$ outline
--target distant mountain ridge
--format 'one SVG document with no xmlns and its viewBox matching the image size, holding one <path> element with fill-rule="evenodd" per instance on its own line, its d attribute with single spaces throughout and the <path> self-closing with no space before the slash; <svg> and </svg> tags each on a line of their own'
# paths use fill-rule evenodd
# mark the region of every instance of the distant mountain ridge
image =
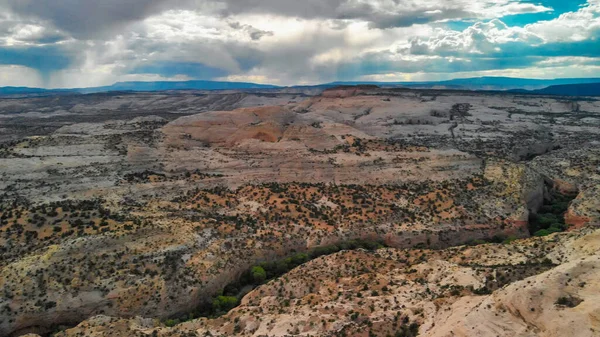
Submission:
<svg viewBox="0 0 600 337">
<path fill-rule="evenodd" d="M 194 80 L 192 81 L 166 81 L 144 82 L 140 81 L 124 82 L 118 82 L 109 86 L 82 88 L 60 89 L 51 89 L 20 87 L 0 87 L 0 95 L 29 95 L 60 94 L 78 93 L 83 94 L 119 91 L 146 91 L 150 92 L 155 91 L 178 90 L 225 90 L 248 89 L 276 89 L 282 87 L 268 84 L 262 84 L 243 82 L 210 81 L 202 80 Z"/>
<path fill-rule="evenodd" d="M 75 91 L 72 89 L 45 89 L 41 88 L 19 87 L 8 86 L 6 87 L 0 87 L 0 95 L 14 95 L 37 94 L 42 94 L 63 93 L 72 93 Z"/>
<path fill-rule="evenodd" d="M 270 89 L 281 88 L 278 86 L 267 84 L 260 84 L 245 82 L 232 82 L 216 81 L 195 80 L 191 81 L 167 81 L 145 82 L 140 81 L 128 82 L 118 82 L 110 86 L 90 88 L 77 89 L 79 92 L 86 93 L 112 91 L 153 91 L 176 90 L 220 90 L 243 89 Z"/>
<path fill-rule="evenodd" d="M 577 96 L 600 96 L 600 81 L 597 83 L 569 84 L 565 85 L 555 85 L 547 87 L 542 89 L 525 91 L 527 90 L 518 90 L 518 92 L 522 92 L 535 94 L 550 95 Z"/>
<path fill-rule="evenodd" d="M 287 88 L 327 88 L 342 85 L 376 85 L 384 87 L 425 88 L 467 90 L 497 90 L 501 91 L 512 90 L 519 90 L 525 92 L 548 94 L 559 94 L 561 88 L 570 92 L 564 95 L 573 95 L 573 93 L 581 93 L 578 95 L 590 95 L 597 92 L 590 88 L 586 89 L 584 85 L 600 83 L 600 78 L 573 78 L 551 79 L 533 79 L 502 77 L 478 77 L 474 78 L 464 78 L 441 81 L 399 82 L 353 81 L 339 81 L 311 86 L 291 86 Z M 110 86 L 64 89 L 51 89 L 20 87 L 0 87 L 0 96 L 67 94 L 85 94 L 118 91 L 137 91 L 146 92 L 172 90 L 233 90 L 256 89 L 279 89 L 284 87 L 275 85 L 244 82 L 234 82 L 199 80 L 192 81 L 118 82 Z M 564 87 L 569 85 L 580 85 L 579 89 Z M 558 87 L 545 92 L 541 89 L 550 87 Z"/>
<path fill-rule="evenodd" d="M 461 78 L 442 81 L 401 82 L 377 82 L 371 81 L 333 82 L 330 84 L 343 85 L 372 84 L 387 87 L 429 88 L 476 90 L 509 90 L 516 89 L 533 90 L 542 89 L 550 86 L 559 85 L 577 84 L 596 83 L 600 83 L 600 78 L 571 78 L 549 79 L 532 79 L 504 77 L 477 77 L 475 78 Z"/>
</svg>

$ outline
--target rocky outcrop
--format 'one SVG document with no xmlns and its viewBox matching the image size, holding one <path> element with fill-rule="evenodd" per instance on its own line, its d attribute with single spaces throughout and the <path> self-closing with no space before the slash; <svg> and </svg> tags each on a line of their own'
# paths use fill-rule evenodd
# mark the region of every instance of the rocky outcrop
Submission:
<svg viewBox="0 0 600 337">
<path fill-rule="evenodd" d="M 586 243 L 586 251 L 581 251 L 582 246 L 577 248 L 584 257 L 571 251 L 561 256 L 563 263 L 549 271 L 510 285 L 488 296 L 477 298 L 466 298 L 453 304 L 450 310 L 451 314 L 425 334 L 425 336 L 549 336 L 596 336 L 600 331 L 598 292 L 600 272 L 600 258 L 597 253 L 598 243 L 598 231 L 568 243 L 573 246 L 577 243 Z M 591 242 L 596 246 L 591 250 L 587 250 Z"/>
<path fill-rule="evenodd" d="M 321 93 L 321 96 L 327 98 L 346 98 L 359 95 L 364 93 L 370 90 L 377 89 L 377 86 L 362 85 L 364 86 L 343 86 L 331 88 L 326 90 Z"/>
<path fill-rule="evenodd" d="M 12 307 L 9 320 L 0 325 L 5 332 L 42 330 L 56 324 L 66 324 L 99 313 L 122 317 L 140 315 L 164 318 L 184 314 L 217 293 L 243 271 L 256 262 L 281 258 L 293 252 L 356 239 L 383 240 L 390 246 L 400 248 L 422 247 L 443 248 L 479 240 L 527 236 L 526 223 L 519 220 L 527 210 L 527 191 L 536 185 L 528 170 L 517 164 L 499 162 L 488 164 L 485 175 L 457 181 L 427 182 L 403 187 L 390 185 L 362 186 L 313 185 L 304 183 L 261 185 L 246 185 L 234 191 L 220 190 L 198 190 L 171 201 L 157 201 L 140 206 L 128 205 L 134 219 L 122 226 L 118 221 L 89 237 L 72 238 L 67 234 L 50 237 L 58 243 L 50 248 L 41 248 L 29 258 L 17 259 L 3 267 L 0 277 L 0 284 L 11 293 L 9 303 L 21 303 Z M 272 221 L 277 218 L 281 225 L 273 227 Z M 26 275 L 44 275 L 28 279 Z M 52 270 L 48 273 L 40 274 L 40 270 Z M 139 179 L 151 179 L 145 175 Z"/>
<path fill-rule="evenodd" d="M 528 145 L 523 147 L 519 146 L 514 149 L 512 159 L 518 161 L 526 161 L 531 160 L 536 157 L 547 153 L 556 148 L 558 146 L 550 142 L 540 142 Z"/>
<path fill-rule="evenodd" d="M 587 119 L 565 113 L 553 98 L 456 92 L 393 90 L 362 87 L 333 89 L 316 98 L 288 93 L 256 94 L 136 94 L 53 103 L 25 101 L 0 102 L 4 130 L 15 133 L 15 141 L 0 145 L 0 289 L 0 335 L 37 328 L 41 330 L 100 314 L 129 318 L 137 315 L 164 318 L 184 313 L 210 298 L 251 265 L 261 261 L 277 259 L 292 252 L 357 238 L 382 239 L 395 248 L 440 248 L 487 239 L 498 241 L 528 236 L 526 229 L 529 212 L 538 208 L 544 196 L 544 178 L 563 189 L 575 189 L 581 193 L 566 215 L 576 227 L 597 220 L 598 150 L 595 142 L 600 134 L 593 120 L 600 111 L 599 102 L 584 102 L 581 109 L 591 116 Z M 553 142 L 563 147 L 518 164 L 510 161 L 516 149 L 547 140 L 551 131 Z M 421 266 L 448 271 L 459 270 L 469 275 L 462 284 L 480 285 L 485 281 L 456 262 Z M 369 312 L 361 312 L 351 323 L 360 326 Z M 344 307 L 342 294 L 326 306 Z M 276 334 L 290 334 L 284 319 Z M 405 263 L 398 260 L 396 275 L 404 275 Z M 47 104 L 48 115 L 35 110 Z M 236 325 L 228 326 L 223 334 L 231 334 Z M 391 306 L 392 298 L 376 305 Z M 393 279 L 394 286 L 410 279 Z M 383 315 L 370 322 L 386 321 Z M 44 129 L 35 134 L 32 125 Z M 411 296 L 405 293 L 398 303 Z"/>
<path fill-rule="evenodd" d="M 488 160 L 485 165 L 484 177 L 489 180 L 497 183 L 503 188 L 499 193 L 503 196 L 502 200 L 498 200 L 498 207 L 505 202 L 518 204 L 524 201 L 526 208 L 520 210 L 512 216 L 512 220 L 518 223 L 527 223 L 529 212 L 536 212 L 544 202 L 545 190 L 544 177 L 524 164 L 519 164 L 506 161 L 502 161 Z"/>
<path fill-rule="evenodd" d="M 576 199 L 572 201 L 568 210 L 565 216 L 565 222 L 573 228 L 580 228 L 591 223 L 596 222 L 600 219 L 600 185 L 588 187 L 578 195 Z"/>
<path fill-rule="evenodd" d="M 284 336 L 291 334 L 334 336 L 341 331 L 350 336 L 394 334 L 399 331 L 414 329 L 422 336 L 546 336 L 595 336 L 600 330 L 598 293 L 600 266 L 600 231 L 585 229 L 580 231 L 514 242 L 510 244 L 461 247 L 440 251 L 382 249 L 375 252 L 347 251 L 317 259 L 295 269 L 284 276 L 260 287 L 245 296 L 240 306 L 221 318 L 195 320 L 170 328 L 143 319 L 127 320 L 98 316 L 56 335 L 62 337 L 83 335 L 90 336 L 127 336 L 142 332 L 159 336 L 186 335 Z M 548 256 L 553 264 L 547 262 Z"/>
</svg>

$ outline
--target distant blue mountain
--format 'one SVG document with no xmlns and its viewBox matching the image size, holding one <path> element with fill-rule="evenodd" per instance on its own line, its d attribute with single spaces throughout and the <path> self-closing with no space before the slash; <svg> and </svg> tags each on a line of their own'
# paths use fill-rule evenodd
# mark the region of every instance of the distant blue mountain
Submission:
<svg viewBox="0 0 600 337">
<path fill-rule="evenodd" d="M 197 80 L 193 81 L 168 81 L 146 82 L 118 82 L 110 86 L 91 88 L 76 89 L 82 93 L 88 93 L 114 91 L 154 91 L 177 90 L 221 90 L 244 89 L 270 89 L 279 88 L 278 86 L 243 82 L 224 82 L 212 81 Z"/>
<path fill-rule="evenodd" d="M 385 87 L 430 88 L 465 90 L 536 90 L 559 85 L 600 83 L 600 78 L 574 78 L 543 80 L 501 77 L 479 77 L 475 78 L 467 78 L 442 81 L 416 82 L 385 82 L 363 81 L 335 82 L 311 86 L 293 86 L 293 88 L 326 88 L 344 85 L 359 85 L 364 84 Z M 154 91 L 177 90 L 237 90 L 260 89 L 276 89 L 281 87 L 273 85 L 242 82 L 227 82 L 197 80 L 193 81 L 169 81 L 147 82 L 119 82 L 109 86 L 85 88 L 63 89 L 49 89 L 18 87 L 0 87 L 0 95 L 6 96 L 33 95 L 52 95 L 77 93 L 82 94 L 118 91 Z"/>
<path fill-rule="evenodd" d="M 44 94 L 50 94 L 71 93 L 75 90 L 63 89 L 44 89 L 40 88 L 18 87 L 0 87 L 0 95 L 21 95 Z"/>
<path fill-rule="evenodd" d="M 599 83 L 570 84 L 564 85 L 558 85 L 550 86 L 546 88 L 535 90 L 518 90 L 518 92 L 547 95 L 577 96 L 600 96 L 600 80 Z"/>
<path fill-rule="evenodd" d="M 455 79 L 447 81 L 437 82 L 442 85 L 447 84 L 447 85 L 470 86 L 481 86 L 514 87 L 518 88 L 537 87 L 541 88 L 556 85 L 591 83 L 595 83 L 600 82 L 600 78 L 574 78 L 552 79 L 547 80 L 543 79 L 527 79 L 503 77 L 481 77 L 477 78 Z"/>
<path fill-rule="evenodd" d="M 574 78 L 552 79 L 532 79 L 501 77 L 478 77 L 474 78 L 464 78 L 441 81 L 403 82 L 380 82 L 366 81 L 334 82 L 329 84 L 342 85 L 351 85 L 368 84 L 386 87 L 430 88 L 440 87 L 441 88 L 472 90 L 504 90 L 519 89 L 534 90 L 556 85 L 594 83 L 600 82 L 600 78 Z"/>
<path fill-rule="evenodd" d="M 19 87 L 0 87 L 0 95 L 42 95 L 57 94 L 78 93 L 82 94 L 106 92 L 119 91 L 154 91 L 177 90 L 219 90 L 268 89 L 281 88 L 279 86 L 240 82 L 199 81 L 169 81 L 147 82 L 119 82 L 109 86 L 84 88 L 62 89 L 50 89 Z"/>
</svg>

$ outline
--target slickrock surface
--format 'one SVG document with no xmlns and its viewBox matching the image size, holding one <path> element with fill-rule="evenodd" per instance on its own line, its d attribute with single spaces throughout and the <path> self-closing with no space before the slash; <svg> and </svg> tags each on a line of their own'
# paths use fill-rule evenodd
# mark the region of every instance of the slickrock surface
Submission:
<svg viewBox="0 0 600 337">
<path fill-rule="evenodd" d="M 119 93 L 1 100 L 0 193 L 0 336 L 51 332 L 57 325 L 75 325 L 97 314 L 121 318 L 123 323 L 105 324 L 119 330 L 121 325 L 137 331 L 156 326 L 152 319 L 128 320 L 136 316 L 163 319 L 186 314 L 210 300 L 256 262 L 277 260 L 294 253 L 357 239 L 382 241 L 392 249 L 376 253 L 391 259 L 364 252 L 342 253 L 310 262 L 306 268 L 334 271 L 345 258 L 372 260 L 390 270 L 409 268 L 396 250 L 416 247 L 438 249 L 484 240 L 528 237 L 530 218 L 558 191 L 574 195 L 564 219 L 573 231 L 598 224 L 600 195 L 600 102 L 591 98 L 579 99 L 496 93 L 403 90 L 362 87 L 333 89 L 316 96 L 287 92 L 217 93 L 182 92 L 145 94 Z M 437 300 L 422 308 L 422 315 L 402 307 L 396 328 L 409 316 L 408 324 L 418 322 L 421 333 L 441 334 L 443 322 L 456 326 L 455 334 L 490 329 L 474 312 L 498 314 L 506 331 L 558 333 L 552 322 L 541 324 L 542 309 L 519 314 L 529 320 L 522 329 L 509 319 L 517 311 L 516 299 L 531 295 L 518 287 L 509 293 L 497 292 L 481 308 L 469 289 L 437 308 Z M 367 320 L 362 311 L 347 324 L 328 321 L 339 310 L 368 310 L 372 302 L 354 303 L 321 310 L 325 323 L 307 317 L 313 310 L 303 302 L 282 306 L 272 301 L 271 326 L 248 320 L 236 333 L 283 335 L 296 329 L 331 334 L 341 329 L 394 335 L 388 323 L 378 327 L 383 316 Z M 465 256 L 466 267 L 444 255 L 441 261 L 425 259 L 435 267 L 439 280 L 457 278 L 460 286 L 481 285 L 470 256 Z M 424 286 L 403 288 L 400 278 L 391 287 L 399 300 L 374 304 L 377 315 L 393 315 L 379 308 L 402 306 L 405 300 L 421 301 L 442 291 Z M 200 327 L 195 321 L 186 325 L 230 335 L 236 325 Z M 255 305 L 257 288 L 236 311 Z M 101 316 L 84 323 L 99 329 L 108 318 Z M 541 264 L 534 274 L 526 268 L 517 269 L 522 278 L 546 271 Z M 416 283 L 415 275 L 428 276 L 411 263 L 417 272 L 400 274 Z M 535 259 L 543 259 L 549 252 L 535 248 Z M 311 302 L 327 301 L 334 305 L 338 299 L 316 297 Z M 462 324 L 454 312 L 470 313 Z M 377 287 L 368 283 L 365 298 Z M 419 291 L 429 294 L 421 299 L 413 298 Z M 451 253 L 427 252 L 427 256 Z M 270 290 L 274 282 L 259 289 Z"/>
<path fill-rule="evenodd" d="M 473 247 L 458 247 L 440 251 L 381 249 L 375 252 L 359 251 L 346 251 L 314 260 L 293 270 L 284 276 L 256 289 L 246 296 L 240 306 L 221 318 L 196 320 L 168 328 L 155 321 L 137 318 L 128 320 L 97 316 L 56 336 L 227 336 L 231 335 L 250 336 L 329 336 L 408 335 L 412 323 L 421 336 L 597 336 L 600 332 L 599 312 L 600 231 L 586 229 L 576 232 L 557 234 L 550 237 L 524 240 L 502 245 L 490 244 Z"/>
</svg>

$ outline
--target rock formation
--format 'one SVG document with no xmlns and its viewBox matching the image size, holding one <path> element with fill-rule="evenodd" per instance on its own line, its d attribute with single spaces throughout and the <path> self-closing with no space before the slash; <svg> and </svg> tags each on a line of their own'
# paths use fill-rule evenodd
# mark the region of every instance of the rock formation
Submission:
<svg viewBox="0 0 600 337">
<path fill-rule="evenodd" d="M 375 253 L 392 260 L 364 252 L 346 252 L 310 262 L 304 268 L 335 271 L 358 257 L 394 270 L 417 269 L 395 280 L 387 288 L 399 293 L 397 300 L 382 297 L 370 318 L 365 300 L 334 304 L 347 296 L 327 287 L 328 300 L 308 289 L 315 299 L 291 300 L 289 306 L 267 301 L 271 325 L 244 317 L 244 326 L 236 327 L 235 319 L 248 305 L 256 311 L 257 291 L 274 291 L 275 284 L 292 280 L 296 272 L 253 291 L 233 313 L 223 319 L 194 321 L 183 325 L 190 331 L 281 335 L 299 332 L 378 334 L 386 335 L 418 323 L 420 333 L 441 334 L 433 325 L 452 324 L 459 334 L 473 329 L 487 333 L 496 328 L 484 325 L 473 311 L 499 316 L 506 325 L 497 330 L 524 334 L 565 332 L 560 326 L 544 325 L 529 311 L 525 328 L 510 320 L 519 309 L 511 293 L 521 294 L 522 281 L 510 280 L 516 287 L 509 293 L 495 289 L 483 307 L 475 307 L 478 286 L 492 279 L 477 277 L 476 259 L 452 249 L 443 252 L 427 251 L 423 261 L 412 261 L 421 251 L 411 250 L 409 262 L 400 257 L 408 248 L 439 249 L 466 244 L 530 237 L 529 221 L 557 191 L 574 195 L 563 221 L 581 232 L 557 235 L 567 239 L 585 235 L 588 227 L 598 223 L 599 183 L 600 101 L 582 99 L 574 112 L 554 97 L 427 90 L 383 89 L 368 87 L 332 89 L 315 96 L 287 92 L 110 94 L 57 98 L 30 98 L 0 101 L 0 114 L 7 132 L 0 147 L 0 335 L 48 332 L 61 325 L 73 326 L 91 317 L 74 331 L 90 335 L 109 327 L 124 334 L 152 330 L 165 334 L 180 332 L 160 327 L 156 320 L 183 316 L 209 301 L 251 266 L 264 261 L 277 261 L 292 254 L 358 239 L 380 241 L 391 248 Z M 463 286 L 451 300 L 435 297 L 455 288 L 438 289 L 416 280 L 430 275 L 417 267 L 421 262 L 440 269 L 439 277 L 453 279 L 446 284 Z M 554 281 L 545 263 L 536 262 L 548 253 L 536 247 L 532 256 L 506 263 L 535 262 L 540 278 L 529 282 Z M 393 315 L 379 308 L 402 306 L 404 299 L 431 303 L 419 309 L 402 308 L 395 325 L 388 324 Z M 520 249 L 547 240 L 540 239 L 495 248 L 520 257 Z M 322 307 L 325 323 L 310 317 L 307 302 L 329 301 Z M 371 282 L 362 296 L 382 291 Z M 328 320 L 340 313 L 349 317 L 334 324 Z M 451 253 L 471 261 L 464 267 Z M 459 312 L 470 313 L 466 321 L 458 322 Z M 571 268 L 566 261 L 553 260 L 563 268 Z M 490 247 L 461 249 L 477 253 Z M 418 300 L 410 290 L 425 293 Z M 536 144 L 553 144 L 540 151 Z M 485 270 L 496 275 L 497 267 Z M 534 277 L 519 269 L 523 277 Z M 411 280 L 411 287 L 399 283 Z"/>
</svg>

